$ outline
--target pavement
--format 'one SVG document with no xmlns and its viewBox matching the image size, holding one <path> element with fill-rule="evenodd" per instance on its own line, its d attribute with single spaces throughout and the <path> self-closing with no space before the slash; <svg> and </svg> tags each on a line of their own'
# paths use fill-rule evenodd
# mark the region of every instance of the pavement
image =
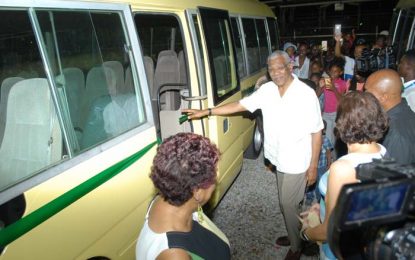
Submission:
<svg viewBox="0 0 415 260">
<path fill-rule="evenodd" d="M 289 248 L 277 246 L 275 243 L 276 238 L 280 236 L 286 235 L 285 226 L 278 202 L 276 178 L 275 174 L 270 171 L 265 167 L 262 153 L 256 160 L 244 159 L 243 168 L 239 175 L 221 201 L 212 214 L 212 219 L 216 224 L 227 236 L 230 242 L 231 248 L 232 259 L 238 260 L 263 259 L 284 259 Z M 302 255 L 301 260 L 317 260 L 318 256 L 308 256 Z"/>
</svg>

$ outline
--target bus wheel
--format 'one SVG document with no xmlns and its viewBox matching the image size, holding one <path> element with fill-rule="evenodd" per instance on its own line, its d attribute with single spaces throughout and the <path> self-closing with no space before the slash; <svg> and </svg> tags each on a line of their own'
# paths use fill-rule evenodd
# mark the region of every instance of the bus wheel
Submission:
<svg viewBox="0 0 415 260">
<path fill-rule="evenodd" d="M 257 159 L 261 151 L 263 144 L 263 129 L 262 116 L 257 116 L 256 118 L 256 122 L 252 140 L 250 145 L 248 147 L 244 153 L 244 158 L 251 159 Z"/>
</svg>

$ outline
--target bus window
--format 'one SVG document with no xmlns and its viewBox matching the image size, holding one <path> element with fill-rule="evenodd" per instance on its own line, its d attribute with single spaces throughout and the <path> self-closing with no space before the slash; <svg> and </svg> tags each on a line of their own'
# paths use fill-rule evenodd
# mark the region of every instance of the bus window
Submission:
<svg viewBox="0 0 415 260">
<path fill-rule="evenodd" d="M 206 86 L 206 79 L 204 61 L 204 55 L 201 36 L 197 14 L 190 14 L 191 18 L 190 27 L 192 31 L 192 34 L 196 36 L 192 39 L 194 47 L 198 73 L 197 74 L 199 82 L 200 89 L 199 90 L 201 96 L 206 95 L 207 91 Z"/>
<path fill-rule="evenodd" d="M 163 84 L 185 82 L 185 79 L 180 79 L 180 69 L 184 70 L 182 75 L 186 75 L 186 68 L 185 64 L 180 64 L 179 55 L 183 50 L 183 41 L 180 27 L 176 17 L 170 15 L 158 14 L 144 14 L 138 13 L 134 17 L 139 37 L 143 50 L 143 55 L 149 57 L 154 63 L 154 75 L 147 75 L 154 78 L 153 86 L 150 86 L 150 93 L 153 100 L 157 99 L 156 95 L 158 90 Z M 180 96 L 178 91 L 172 92 L 161 95 L 161 109 L 166 110 L 177 110 L 180 105 Z"/>
<path fill-rule="evenodd" d="M 245 38 L 246 46 L 247 49 L 248 67 L 249 74 L 253 74 L 261 69 L 260 60 L 260 52 L 258 44 L 256 27 L 255 24 L 255 20 L 250 18 L 242 18 L 242 21 Z"/>
<path fill-rule="evenodd" d="M 261 67 L 265 67 L 267 63 L 267 58 L 269 54 L 267 36 L 265 24 L 265 20 L 261 19 L 255 19 L 256 31 L 257 29 L 258 44 L 260 52 L 260 63 Z"/>
<path fill-rule="evenodd" d="M 414 8 L 404 8 L 400 9 L 397 9 L 394 14 L 392 18 L 392 26 L 394 26 L 393 45 L 398 51 L 397 56 L 397 63 L 403 54 L 405 50 L 410 49 L 411 39 L 408 38 L 415 33 L 411 34 L 411 30 L 414 30 L 414 22 L 415 12 Z"/>
<path fill-rule="evenodd" d="M 143 49 L 144 59 L 150 60 L 146 67 L 155 72 L 146 71 L 148 79 L 153 79 L 152 84 L 149 84 L 153 110 L 156 119 L 156 124 L 160 137 L 165 138 L 173 134 L 184 130 L 185 125 L 180 125 L 177 120 L 173 123 L 165 123 L 167 119 L 176 118 L 180 117 L 180 108 L 186 103 L 181 99 L 180 91 L 187 88 L 188 77 L 186 59 L 186 53 L 184 47 L 181 26 L 176 16 L 168 14 L 152 14 L 136 13 L 134 17 L 138 35 Z"/>
<path fill-rule="evenodd" d="M 122 24 L 118 13 L 79 11 L 43 11 L 36 11 L 47 52 L 57 91 L 58 98 L 64 120 L 69 129 L 68 136 L 71 152 L 75 155 L 80 152 L 121 134 L 139 125 L 145 121 L 141 98 L 141 94 L 136 92 L 133 84 L 129 57 L 126 52 L 127 45 Z"/>
<path fill-rule="evenodd" d="M 1 90 L 0 101 L 0 192 L 26 179 L 47 167 L 61 160 L 63 153 L 62 133 L 59 124 L 56 111 L 51 98 L 50 88 L 45 76 L 45 72 L 43 68 L 40 53 L 28 14 L 26 10 L 0 10 L 0 44 L 1 48 L 0 75 Z"/>
<path fill-rule="evenodd" d="M 201 14 L 207 48 L 208 48 L 210 65 L 211 69 L 214 92 L 214 103 L 217 104 L 224 100 L 239 90 L 239 81 L 238 83 L 236 68 L 237 68 L 235 54 L 233 46 L 231 27 L 227 11 L 204 9 L 200 8 L 199 10 Z"/>
<path fill-rule="evenodd" d="M 231 21 L 233 36 L 234 39 L 237 56 L 238 67 L 239 77 L 242 78 L 246 76 L 247 75 L 246 71 L 245 58 L 243 50 L 243 40 L 241 32 L 239 25 L 239 19 L 236 17 L 231 17 Z"/>
<path fill-rule="evenodd" d="M 270 40 L 270 44 L 271 52 L 272 52 L 279 49 L 279 44 L 277 26 L 276 20 L 277 19 L 268 17 L 267 20 L 267 26 L 269 34 Z"/>
</svg>

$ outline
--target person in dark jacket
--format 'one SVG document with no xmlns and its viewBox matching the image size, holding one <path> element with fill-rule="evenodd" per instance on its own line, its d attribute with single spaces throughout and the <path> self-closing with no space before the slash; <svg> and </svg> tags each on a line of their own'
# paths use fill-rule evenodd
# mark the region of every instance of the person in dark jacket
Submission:
<svg viewBox="0 0 415 260">
<path fill-rule="evenodd" d="M 415 163 L 415 113 L 410 108 L 405 98 L 401 98 L 401 93 L 402 83 L 398 73 L 396 71 L 388 69 L 382 69 L 370 75 L 367 80 L 365 86 L 365 90 L 375 95 L 388 115 L 390 121 L 388 130 L 383 140 L 382 144 L 386 147 L 389 156 L 395 159 L 398 163 L 403 164 Z"/>
</svg>

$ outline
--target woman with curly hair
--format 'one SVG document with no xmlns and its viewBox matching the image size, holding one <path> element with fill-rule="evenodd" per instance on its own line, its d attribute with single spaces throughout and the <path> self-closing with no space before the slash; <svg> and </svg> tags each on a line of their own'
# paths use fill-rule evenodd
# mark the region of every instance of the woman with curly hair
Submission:
<svg viewBox="0 0 415 260">
<path fill-rule="evenodd" d="M 329 169 L 321 178 L 318 187 L 322 196 L 319 208 L 318 205 L 313 205 L 309 211 L 303 215 L 303 228 L 301 232 L 301 237 L 305 240 L 310 240 L 319 242 L 323 242 L 320 252 L 320 259 L 336 259 L 329 247 L 327 241 L 327 229 L 330 216 L 336 204 L 342 186 L 346 184 L 358 182 L 355 169 L 359 164 L 372 162 L 372 160 L 381 158 L 386 154 L 386 149 L 381 145 L 377 143 L 383 136 L 388 126 L 388 118 L 375 96 L 367 92 L 348 92 L 341 100 L 337 110 L 336 127 L 337 133 L 341 140 L 347 144 L 348 154 L 341 157 L 331 165 Z M 319 211 L 321 222 L 320 224 L 311 223 L 309 215 Z"/>
<path fill-rule="evenodd" d="M 167 259 L 230 259 L 230 253 L 229 242 L 225 236 L 203 213 L 201 208 L 210 198 L 215 188 L 217 167 L 220 154 L 216 146 L 206 138 L 192 133 L 180 133 L 166 139 L 158 148 L 151 171 L 150 178 L 159 192 L 149 207 L 136 247 L 136 259 L 145 260 L 156 259 L 160 260 Z"/>
</svg>

